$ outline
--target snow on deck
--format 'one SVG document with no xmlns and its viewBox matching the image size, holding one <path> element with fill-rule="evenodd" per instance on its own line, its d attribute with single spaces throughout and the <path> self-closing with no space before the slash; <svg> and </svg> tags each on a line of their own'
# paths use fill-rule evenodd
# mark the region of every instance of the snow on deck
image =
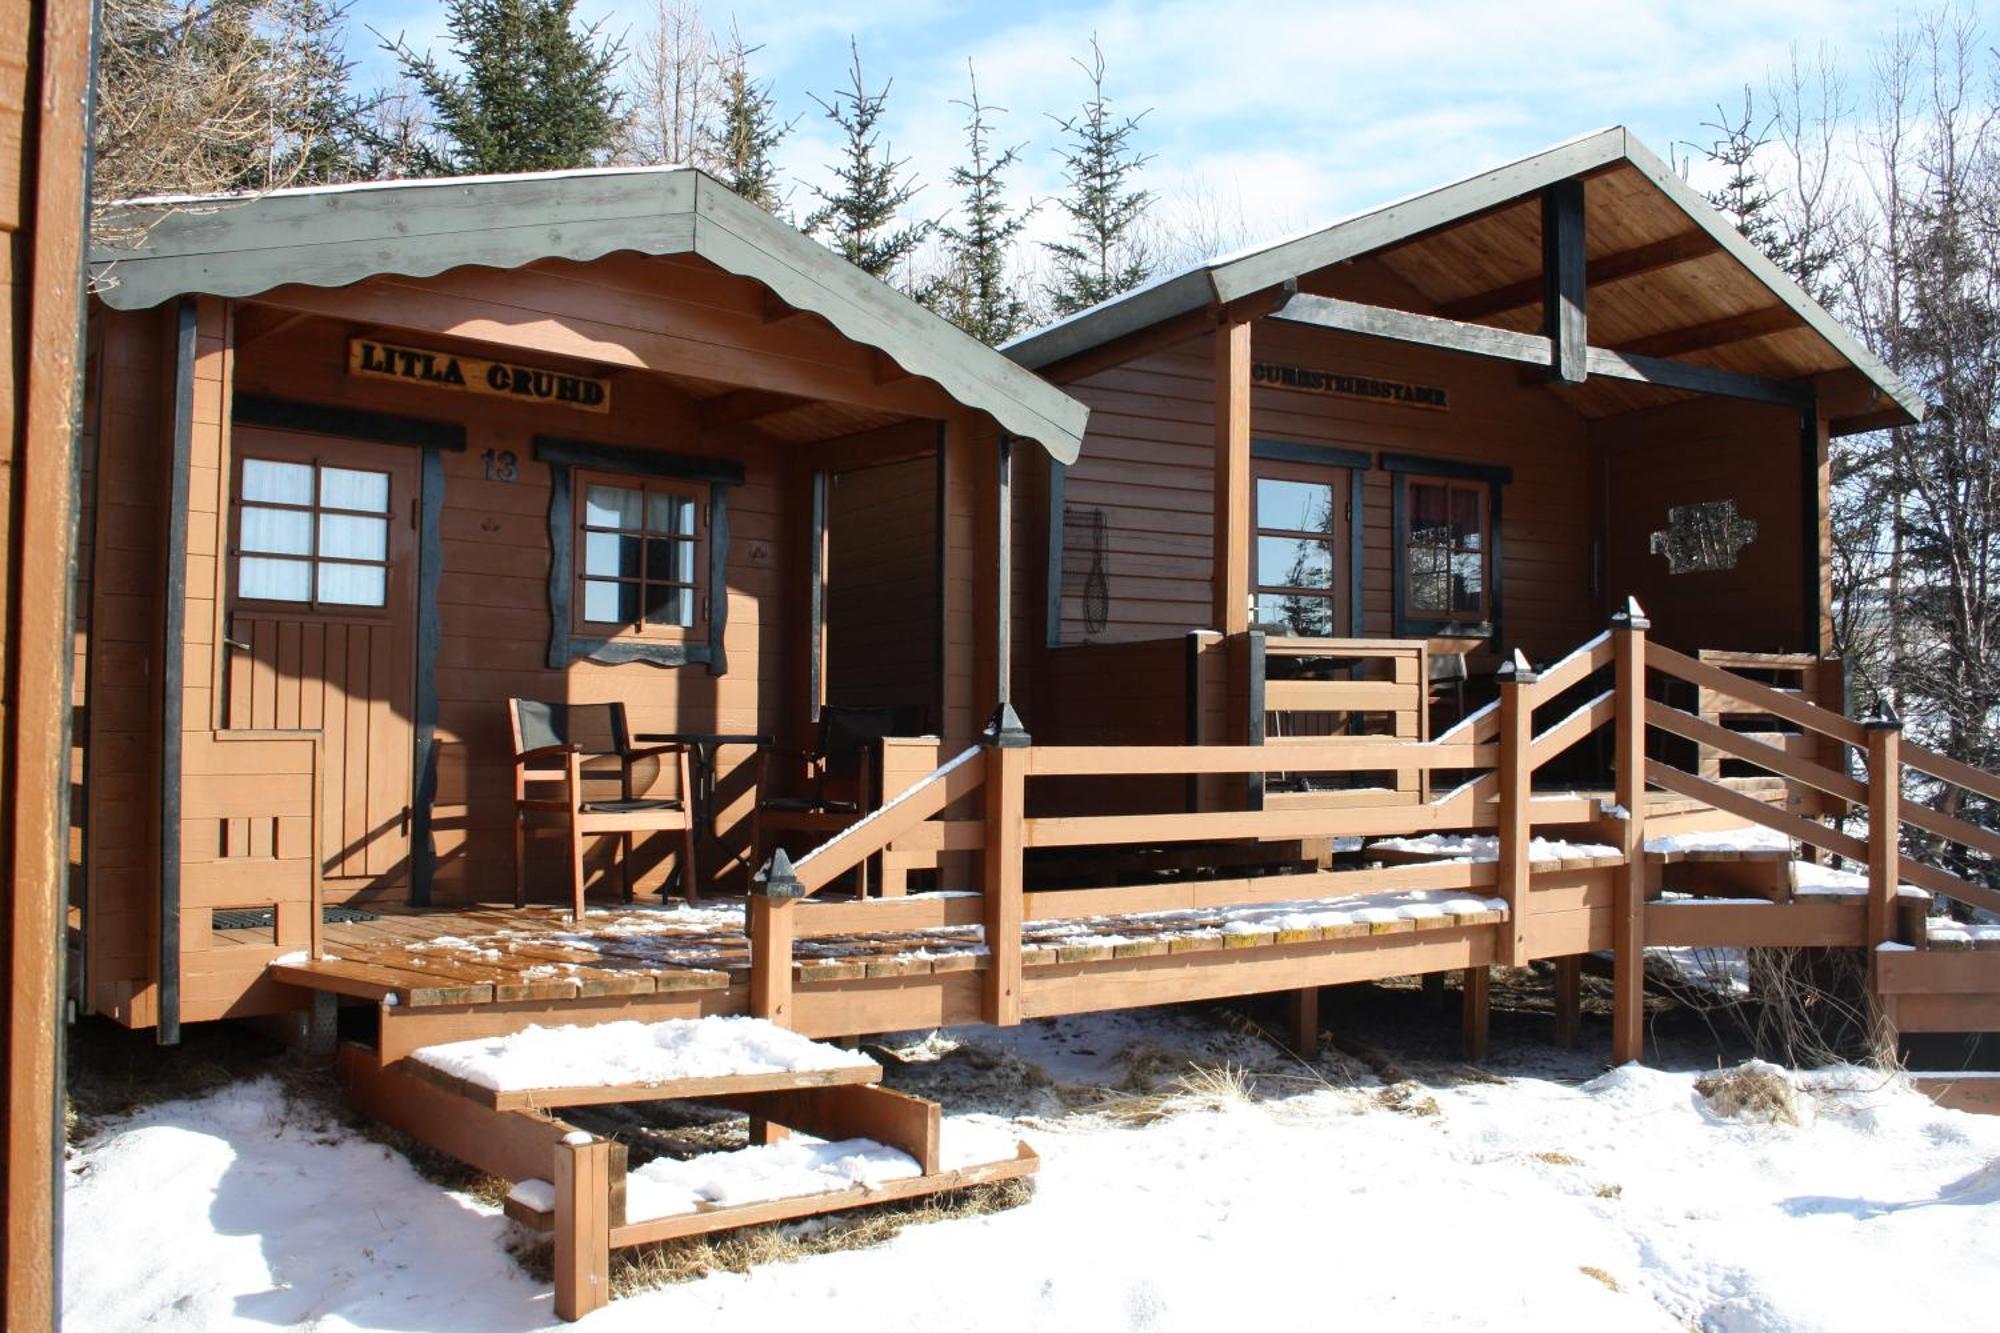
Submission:
<svg viewBox="0 0 2000 1333">
<path fill-rule="evenodd" d="M 1498 860 L 1499 838 L 1495 835 L 1428 834 L 1419 836 L 1382 838 L 1367 844 L 1366 852 L 1383 852 L 1430 857 L 1446 862 L 1494 862 Z M 1565 861 L 1621 857 L 1619 849 L 1609 845 L 1533 837 L 1530 844 L 1531 862 L 1551 865 Z"/>
<path fill-rule="evenodd" d="M 1711 853 L 1728 852 L 1789 853 L 1793 848 L 1792 840 L 1782 832 L 1759 825 L 1747 825 L 1725 829 L 1682 833 L 1646 838 L 1647 853 L 1672 854 Z"/>
<path fill-rule="evenodd" d="M 591 1026 L 530 1026 L 511 1034 L 424 1047 L 410 1057 L 434 1070 L 497 1093 L 569 1087 L 654 1086 L 678 1081 L 873 1067 L 868 1057 L 817 1042 L 759 1018 L 735 1016 L 653 1022 L 621 1021 Z"/>
</svg>

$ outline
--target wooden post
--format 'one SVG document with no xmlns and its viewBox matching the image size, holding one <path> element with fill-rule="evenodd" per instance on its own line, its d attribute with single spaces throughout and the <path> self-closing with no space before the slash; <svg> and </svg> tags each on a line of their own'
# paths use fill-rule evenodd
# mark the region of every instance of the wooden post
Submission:
<svg viewBox="0 0 2000 1333">
<path fill-rule="evenodd" d="M 1027 736 L 1017 725 L 1011 734 L 1006 728 L 996 728 L 986 753 L 984 856 L 984 936 L 989 956 L 985 980 L 985 1018 L 999 1027 L 1019 1024 L 1021 1012 L 1024 818 Z"/>
<path fill-rule="evenodd" d="M 1628 599 L 1625 608 L 1613 616 L 1615 713 L 1614 720 L 1615 797 L 1625 814 L 1618 845 L 1623 860 L 1615 871 L 1613 937 L 1614 975 L 1613 1060 L 1619 1064 L 1644 1058 L 1644 916 L 1647 880 L 1645 850 L 1645 641 L 1649 623 L 1635 599 Z"/>
<path fill-rule="evenodd" d="M 1869 903 L 1867 922 L 1868 968 L 1873 977 L 1877 946 L 1893 938 L 1896 922 L 1895 913 L 1900 874 L 1900 798 L 1901 788 L 1900 735 L 1903 724 L 1884 703 L 1876 715 L 1863 721 L 1867 745 L 1869 829 L 1868 843 Z"/>
<path fill-rule="evenodd" d="M 1445 984 L 1445 973 L 1436 971 L 1423 973 L 1420 979 L 1421 993 L 1430 1004 L 1440 1011 L 1447 1009 L 1447 994 Z"/>
<path fill-rule="evenodd" d="M 1491 971 L 1490 965 L 1465 968 L 1462 973 L 1463 1041 L 1467 1059 L 1474 1062 L 1482 1061 L 1487 1053 L 1490 1024 L 1490 993 Z"/>
<path fill-rule="evenodd" d="M 584 1143 L 561 1142 L 556 1148 L 553 1171 L 555 1192 L 554 1294 L 557 1317 L 572 1322 L 605 1306 L 609 1300 L 609 1241 L 611 1221 L 610 1192 L 612 1143 L 602 1139 Z"/>
<path fill-rule="evenodd" d="M 1302 1059 L 1311 1060 L 1317 1056 L 1319 1043 L 1319 987 L 1308 986 L 1292 991 L 1289 996 L 1291 1045 L 1294 1052 Z"/>
<path fill-rule="evenodd" d="M 1566 1048 L 1573 1048 L 1577 1043 L 1580 1029 L 1581 1007 L 1581 957 L 1577 955 L 1563 955 L 1554 959 L 1554 1007 L 1558 1043 Z"/>
<path fill-rule="evenodd" d="M 1529 960 L 1529 936 L 1532 822 L 1531 758 L 1533 731 L 1534 686 L 1540 678 L 1519 650 L 1499 672 L 1500 732 L 1498 842 L 1498 892 L 1508 905 L 1508 922 L 1500 934 L 1497 962 L 1516 967 Z"/>
<path fill-rule="evenodd" d="M 1588 332 L 1586 308 L 1585 189 L 1583 180 L 1571 178 L 1545 187 L 1542 199 L 1543 259 L 1543 333 L 1551 345 L 1550 379 L 1574 383 L 1584 382 L 1588 374 Z"/>
<path fill-rule="evenodd" d="M 1251 389 L 1251 325 L 1248 321 L 1224 322 L 1216 330 L 1214 404 L 1214 494 L 1212 596 L 1213 626 L 1226 635 L 1237 635 L 1249 628 L 1251 497 L 1250 493 Z"/>
<path fill-rule="evenodd" d="M 750 943 L 751 967 L 749 1004 L 752 1015 L 788 1027 L 792 1017 L 793 946 L 796 924 L 794 905 L 801 892 L 789 859 L 782 849 L 775 851 L 761 891 L 753 891 L 747 901 L 747 931 Z"/>
</svg>

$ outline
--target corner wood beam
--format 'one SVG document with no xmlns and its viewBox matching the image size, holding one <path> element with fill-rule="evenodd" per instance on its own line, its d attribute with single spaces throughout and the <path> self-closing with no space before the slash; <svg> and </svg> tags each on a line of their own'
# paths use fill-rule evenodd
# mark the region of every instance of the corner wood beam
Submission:
<svg viewBox="0 0 2000 1333">
<path fill-rule="evenodd" d="M 1301 293 L 1272 315 L 1274 319 L 1539 367 L 1553 365 L 1554 346 L 1547 337 Z M 1709 367 L 1595 347 L 1584 348 L 1587 375 L 1702 394 L 1782 404 L 1802 408 L 1812 404 L 1812 387 Z"/>
<path fill-rule="evenodd" d="M 1248 320 L 1218 325 L 1215 331 L 1214 420 L 1214 488 L 1212 594 L 1212 624 L 1228 635 L 1241 634 L 1249 628 L 1247 595 L 1250 584 L 1250 437 L 1251 325 Z"/>
<path fill-rule="evenodd" d="M 1587 281 L 1585 255 L 1584 183 L 1570 178 L 1546 187 L 1542 197 L 1543 271 L 1543 333 L 1550 343 L 1549 378 L 1560 382 L 1579 383 L 1588 377 Z"/>
<path fill-rule="evenodd" d="M 1802 327 L 1802 321 L 1789 307 L 1780 304 L 1758 308 L 1683 328 L 1666 330 L 1620 344 L 1615 350 L 1631 355 L 1668 357 L 1729 345 L 1789 329 Z"/>
<path fill-rule="evenodd" d="M 1720 249 L 1719 243 L 1705 231 L 1693 230 L 1586 262 L 1585 281 L 1589 286 L 1599 286 L 1702 258 Z M 1540 274 L 1442 304 L 1438 312 L 1441 317 L 1462 320 L 1475 320 L 1532 306 L 1542 296 L 1543 280 Z"/>
</svg>

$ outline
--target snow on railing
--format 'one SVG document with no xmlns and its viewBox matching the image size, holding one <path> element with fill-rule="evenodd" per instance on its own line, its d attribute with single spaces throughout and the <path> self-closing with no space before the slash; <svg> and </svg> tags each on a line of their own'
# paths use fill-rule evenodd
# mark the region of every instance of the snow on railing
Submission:
<svg viewBox="0 0 2000 1333">
<path fill-rule="evenodd" d="M 835 848 L 860 837 L 873 825 L 887 817 L 895 810 L 931 787 L 945 780 L 950 774 L 982 753 L 982 747 L 976 745 L 966 749 L 931 773 L 887 801 L 883 805 L 815 847 L 793 862 L 794 871 L 803 870 L 816 858 Z"/>
</svg>

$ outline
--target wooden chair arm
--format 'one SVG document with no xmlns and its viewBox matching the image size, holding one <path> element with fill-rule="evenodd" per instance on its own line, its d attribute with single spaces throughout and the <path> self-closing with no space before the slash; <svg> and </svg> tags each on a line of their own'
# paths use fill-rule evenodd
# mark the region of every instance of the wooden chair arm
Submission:
<svg viewBox="0 0 2000 1333">
<path fill-rule="evenodd" d="M 540 759 L 549 759 L 564 755 L 583 754 L 582 746 L 572 744 L 557 744 L 529 749 L 515 754 L 514 761 L 517 766 Z"/>
<path fill-rule="evenodd" d="M 628 764 L 639 759 L 672 754 L 685 754 L 690 747 L 683 743 L 675 742 L 633 748 L 618 752 L 620 759 Z"/>
</svg>

